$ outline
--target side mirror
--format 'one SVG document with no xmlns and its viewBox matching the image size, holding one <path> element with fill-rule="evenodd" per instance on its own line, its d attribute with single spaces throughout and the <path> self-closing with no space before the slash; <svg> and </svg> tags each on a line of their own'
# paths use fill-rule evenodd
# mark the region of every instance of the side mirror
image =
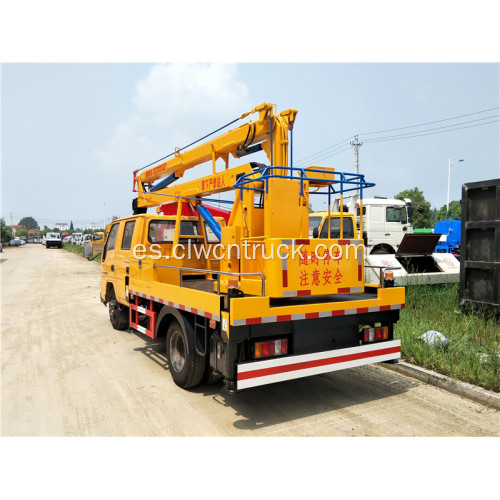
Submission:
<svg viewBox="0 0 500 500">
<path fill-rule="evenodd" d="M 318 238 L 319 236 L 319 229 L 320 228 L 316 227 L 314 228 L 313 229 L 313 238 Z"/>
<path fill-rule="evenodd" d="M 83 251 L 84 249 L 84 256 L 89 259 L 93 254 L 93 252 L 91 244 L 87 243 L 84 246 Z"/>
</svg>

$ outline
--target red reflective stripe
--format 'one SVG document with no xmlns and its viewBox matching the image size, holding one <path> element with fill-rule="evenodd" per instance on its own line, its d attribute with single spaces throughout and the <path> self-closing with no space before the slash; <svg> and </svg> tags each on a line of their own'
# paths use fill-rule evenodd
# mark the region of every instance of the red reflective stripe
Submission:
<svg viewBox="0 0 500 500">
<path fill-rule="evenodd" d="M 282 279 L 283 287 L 288 287 L 288 280 L 287 271 L 288 270 L 284 269 L 282 271 Z"/>
<path fill-rule="evenodd" d="M 358 314 L 366 313 L 368 312 L 368 308 L 358 308 L 357 311 Z"/>
<path fill-rule="evenodd" d="M 341 316 L 345 314 L 345 312 L 346 311 L 342 310 L 331 311 L 332 316 Z"/>
<path fill-rule="evenodd" d="M 348 293 L 350 292 L 350 288 L 339 288 L 338 291 L 338 293 Z"/>
<path fill-rule="evenodd" d="M 300 290 L 298 291 L 297 292 L 297 296 L 309 296 L 311 295 L 311 291 L 309 290 Z"/>
<path fill-rule="evenodd" d="M 350 244 L 350 240 L 349 240 L 342 239 L 338 241 L 338 244 L 341 245 L 346 245 Z"/>
<path fill-rule="evenodd" d="M 291 315 L 280 315 L 282 316 L 277 316 L 277 321 L 291 321 Z"/>
<path fill-rule="evenodd" d="M 313 312 L 311 313 L 305 313 L 305 319 L 314 319 L 319 318 L 319 313 L 317 312 Z"/>
<path fill-rule="evenodd" d="M 250 325 L 253 324 L 260 324 L 262 321 L 262 317 L 258 317 L 256 318 L 250 318 L 246 319 L 246 324 Z"/>
<path fill-rule="evenodd" d="M 361 281 L 362 279 L 362 266 L 360 265 L 358 265 L 358 281 Z"/>
<path fill-rule="evenodd" d="M 310 239 L 296 239 L 295 242 L 296 245 L 309 245 L 310 243 Z"/>
<path fill-rule="evenodd" d="M 304 362 L 294 363 L 288 365 L 272 367 L 265 369 L 259 369 L 242 373 L 238 373 L 238 380 L 244 380 L 294 371 L 301 370 L 323 366 L 331 365 L 339 363 L 379 356 L 387 354 L 400 353 L 400 346 L 377 350 L 334 357 Z"/>
<path fill-rule="evenodd" d="M 391 306 L 389 305 L 382 305 L 384 306 L 380 306 L 380 311 L 387 311 L 391 310 Z"/>
<path fill-rule="evenodd" d="M 404 309 L 405 308 L 405 304 L 401 304 L 401 309 Z"/>
</svg>

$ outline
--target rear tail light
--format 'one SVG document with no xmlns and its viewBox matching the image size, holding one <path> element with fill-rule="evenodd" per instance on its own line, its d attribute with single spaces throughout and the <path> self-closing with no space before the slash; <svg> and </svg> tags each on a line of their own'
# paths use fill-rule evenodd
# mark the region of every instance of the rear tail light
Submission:
<svg viewBox="0 0 500 500">
<path fill-rule="evenodd" d="M 372 342 L 377 341 L 384 340 L 388 339 L 388 326 L 383 327 L 367 328 L 363 330 L 363 342 Z"/>
<path fill-rule="evenodd" d="M 265 358 L 284 355 L 288 354 L 288 343 L 287 339 L 282 339 L 278 340 L 267 341 L 259 342 L 254 343 L 254 358 L 257 359 Z"/>
</svg>

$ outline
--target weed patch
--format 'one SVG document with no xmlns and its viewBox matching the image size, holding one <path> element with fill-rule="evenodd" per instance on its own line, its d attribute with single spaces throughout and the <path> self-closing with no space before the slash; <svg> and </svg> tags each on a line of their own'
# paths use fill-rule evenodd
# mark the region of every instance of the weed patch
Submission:
<svg viewBox="0 0 500 500">
<path fill-rule="evenodd" d="M 489 311 L 463 312 L 459 307 L 458 284 L 422 286 L 406 287 L 406 305 L 395 328 L 395 337 L 402 340 L 402 357 L 409 362 L 466 382 L 481 386 L 500 393 L 500 321 Z M 444 334 L 451 342 L 446 350 L 429 345 L 416 339 L 428 330 L 436 330 Z"/>
<path fill-rule="evenodd" d="M 83 257 L 84 257 L 84 253 L 83 246 L 69 243 L 63 243 L 63 249 L 79 255 Z M 95 254 L 94 253 L 93 258 L 97 256 L 100 254 Z M 100 262 L 99 258 L 95 259 Z"/>
</svg>

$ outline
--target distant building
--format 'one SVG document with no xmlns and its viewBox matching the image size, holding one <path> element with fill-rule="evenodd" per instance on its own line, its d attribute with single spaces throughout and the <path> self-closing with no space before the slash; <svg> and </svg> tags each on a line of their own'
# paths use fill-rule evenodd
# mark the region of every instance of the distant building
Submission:
<svg viewBox="0 0 500 500">
<path fill-rule="evenodd" d="M 87 229 L 90 230 L 94 231 L 97 230 L 104 230 L 105 228 L 102 223 L 89 223 L 91 224 L 87 224 Z"/>
<path fill-rule="evenodd" d="M 67 223 L 56 223 L 55 226 L 55 228 L 59 229 L 61 231 L 69 230 L 69 224 Z"/>
<path fill-rule="evenodd" d="M 14 236 L 15 236 L 17 231 L 21 229 L 27 230 L 25 229 L 27 228 L 23 225 L 11 225 L 7 227 L 9 227 L 11 228 Z"/>
<path fill-rule="evenodd" d="M 29 229 L 27 230 L 28 234 L 28 237 L 31 238 L 40 234 L 41 231 L 37 229 Z"/>
</svg>

